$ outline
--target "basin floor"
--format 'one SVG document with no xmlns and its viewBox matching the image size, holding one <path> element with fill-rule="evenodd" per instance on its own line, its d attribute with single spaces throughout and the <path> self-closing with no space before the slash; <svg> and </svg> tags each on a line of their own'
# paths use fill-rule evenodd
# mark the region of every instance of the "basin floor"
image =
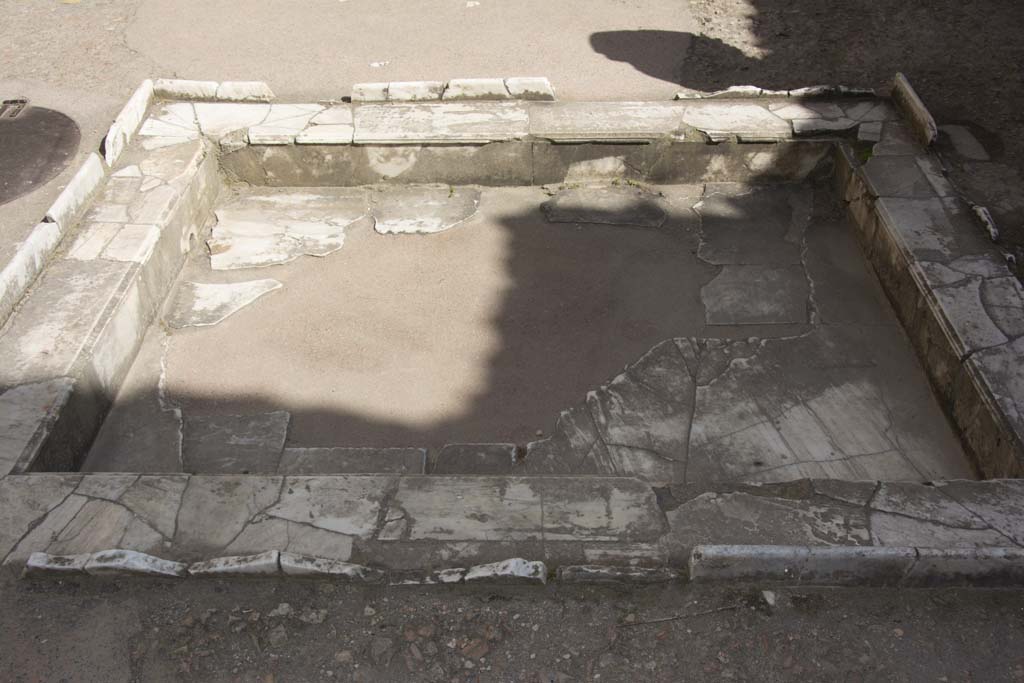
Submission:
<svg viewBox="0 0 1024 683">
<path fill-rule="evenodd" d="M 431 460 L 445 444 L 503 443 L 521 446 L 551 434 L 561 411 L 572 408 L 666 339 L 731 340 L 762 351 L 732 355 L 719 376 L 702 383 L 685 434 L 701 443 L 701 456 L 724 462 L 691 469 L 692 477 L 757 481 L 796 478 L 809 472 L 786 461 L 763 472 L 765 457 L 749 454 L 781 439 L 798 460 L 840 463 L 811 474 L 844 478 L 930 479 L 975 477 L 911 348 L 828 190 L 808 185 L 606 186 L 601 187 L 523 188 L 233 188 L 222 195 L 209 248 L 194 248 L 159 323 L 153 327 L 82 469 L 89 471 L 287 472 L 281 453 L 291 449 L 345 447 L 428 449 Z M 811 442 L 794 446 L 789 408 L 772 411 L 791 399 L 805 407 L 830 452 Z M 760 434 L 761 423 L 771 424 L 776 436 Z M 407 235 L 409 229 L 442 231 Z"/>
</svg>

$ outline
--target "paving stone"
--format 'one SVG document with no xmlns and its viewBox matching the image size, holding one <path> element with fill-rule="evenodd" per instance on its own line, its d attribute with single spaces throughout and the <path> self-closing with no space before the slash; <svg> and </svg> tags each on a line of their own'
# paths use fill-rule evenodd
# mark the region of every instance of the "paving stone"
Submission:
<svg viewBox="0 0 1024 683">
<path fill-rule="evenodd" d="M 716 277 L 701 289 L 701 297 L 706 313 L 708 325 L 777 324 L 793 323 L 803 324 L 808 322 L 808 302 L 809 286 L 803 266 L 725 265 Z"/>
<path fill-rule="evenodd" d="M 219 83 L 212 81 L 173 79 L 154 79 L 154 94 L 158 97 L 170 97 L 184 99 L 212 99 L 216 97 Z"/>
<path fill-rule="evenodd" d="M 413 81 L 411 82 L 392 82 L 388 84 L 387 93 L 387 101 L 421 101 L 440 100 L 445 87 L 444 83 L 440 81 Z"/>
<path fill-rule="evenodd" d="M 196 120 L 195 109 L 191 101 L 166 104 L 156 108 L 153 114 L 143 122 L 138 132 L 141 137 L 180 138 L 179 142 L 197 139 L 200 134 L 199 126 Z"/>
<path fill-rule="evenodd" d="M 193 326 L 208 326 L 217 324 L 268 293 L 282 287 L 279 281 L 271 279 L 264 279 L 235 283 L 207 283 L 183 282 L 178 289 L 173 306 L 165 318 L 171 327 L 178 328 Z"/>
<path fill-rule="evenodd" d="M 474 566 L 467 571 L 464 579 L 466 583 L 533 584 L 547 584 L 547 569 L 544 563 L 539 561 L 530 561 L 520 558 L 513 558 L 504 561 Z"/>
<path fill-rule="evenodd" d="M 224 550 L 226 554 L 241 555 L 258 553 L 271 549 L 303 555 L 314 555 L 325 559 L 346 562 L 352 557 L 353 537 L 313 527 L 308 524 L 273 518 L 261 517 L 250 522 Z"/>
<path fill-rule="evenodd" d="M 353 125 L 353 107 L 346 104 L 337 104 L 325 108 L 320 112 L 314 115 L 311 120 L 311 125 Z"/>
<path fill-rule="evenodd" d="M 505 79 L 505 85 L 509 93 L 514 99 L 540 101 L 555 101 L 555 93 L 548 79 L 543 77 L 513 77 Z"/>
<path fill-rule="evenodd" d="M 88 201 L 104 178 L 105 172 L 103 162 L 97 154 L 93 153 L 87 156 L 82 165 L 58 196 L 46 213 L 46 220 L 57 224 L 61 231 L 69 230 L 87 205 Z"/>
<path fill-rule="evenodd" d="M 248 192 L 214 211 L 218 221 L 207 243 L 211 253 L 211 266 L 216 270 L 236 269 L 286 263 L 303 255 L 324 256 L 340 249 L 344 243 L 346 229 L 369 216 L 366 192 L 361 190 L 336 190 L 318 193 L 282 193 L 270 191 Z"/>
<path fill-rule="evenodd" d="M 463 102 L 465 103 L 363 105 L 356 108 L 354 116 L 355 126 L 354 143 L 359 144 L 410 144 L 453 143 L 476 144 L 518 139 L 529 134 L 529 118 L 525 106 L 514 102 Z"/>
<path fill-rule="evenodd" d="M 279 468 L 281 474 L 301 474 L 305 475 L 328 474 L 424 474 L 427 452 L 421 448 L 371 448 L 349 447 L 290 447 L 284 449 Z"/>
<path fill-rule="evenodd" d="M 810 585 L 898 585 L 917 557 L 913 548 L 832 548 L 785 546 L 743 545 L 736 546 L 710 545 L 694 548 L 690 562 L 690 577 L 692 581 L 768 581 Z"/>
<path fill-rule="evenodd" d="M 337 533 L 364 538 L 370 538 L 376 531 L 381 513 L 381 506 L 388 491 L 393 490 L 396 478 L 387 476 L 307 477 L 292 476 L 285 479 L 285 487 L 277 503 L 265 511 L 268 516 L 311 525 L 317 528 Z"/>
<path fill-rule="evenodd" d="M 191 476 L 181 497 L 174 540 L 176 547 L 209 555 L 220 551 L 242 532 L 251 519 L 271 506 L 278 500 L 283 482 L 279 477 L 223 476 Z"/>
<path fill-rule="evenodd" d="M 734 137 L 744 141 L 772 141 L 791 137 L 792 133 L 790 124 L 760 105 L 745 103 L 717 103 L 703 102 L 685 108 L 683 116 L 684 122 L 708 135 L 712 140 L 723 141 Z"/>
<path fill-rule="evenodd" d="M 286 552 L 280 554 L 280 564 L 282 572 L 287 576 L 296 576 L 316 578 L 328 578 L 332 580 L 342 580 L 355 583 L 379 584 L 383 582 L 385 578 L 384 572 L 370 567 L 324 558 L 301 555 Z"/>
<path fill-rule="evenodd" d="M 736 264 L 748 265 L 757 264 L 794 265 L 800 264 L 803 239 L 810 220 L 811 196 L 809 191 L 799 190 L 787 193 L 775 191 L 753 190 L 746 187 L 733 188 L 708 185 L 707 193 L 694 207 L 701 217 L 701 239 L 697 254 L 701 259 L 715 265 Z"/>
<path fill-rule="evenodd" d="M 200 129 L 204 135 L 216 140 L 233 131 L 241 129 L 246 129 L 261 124 L 270 112 L 270 104 L 203 103 L 196 103 L 194 107 Z"/>
<path fill-rule="evenodd" d="M 42 552 L 32 552 L 26 562 L 23 575 L 27 578 L 62 576 L 73 574 L 81 574 L 85 572 L 85 567 L 92 555 L 84 554 L 65 556 L 53 555 Z"/>
<path fill-rule="evenodd" d="M 678 103 L 600 102 L 562 102 L 550 104 L 538 104 L 530 108 L 529 132 L 533 136 L 559 142 L 630 142 L 651 140 L 679 132 L 684 127 L 683 116 L 686 108 Z"/>
<path fill-rule="evenodd" d="M 548 221 L 556 223 L 578 223 L 637 226 L 642 227 L 660 227 L 666 219 L 666 213 L 657 196 L 643 189 L 628 187 L 592 187 L 563 189 L 551 199 L 541 204 L 541 209 Z"/>
<path fill-rule="evenodd" d="M 452 79 L 446 84 L 443 94 L 443 99 L 448 100 L 503 100 L 511 97 L 503 79 L 497 78 L 466 78 L 462 79 Z"/>
<path fill-rule="evenodd" d="M 234 101 L 258 101 L 263 102 L 273 100 L 275 95 L 266 83 L 258 81 L 231 81 L 219 83 L 216 93 L 216 99 Z"/>
<path fill-rule="evenodd" d="M 871 535 L 875 545 L 892 546 L 944 548 L 1000 547 L 1007 545 L 1006 537 L 992 529 L 966 529 L 892 513 L 872 511 L 870 515 Z"/>
<path fill-rule="evenodd" d="M 869 142 L 880 142 L 882 138 L 883 122 L 865 122 L 858 125 L 858 140 Z"/>
<path fill-rule="evenodd" d="M 280 574 L 279 558 L 280 554 L 278 550 L 273 550 L 255 555 L 222 557 L 194 563 L 188 566 L 188 573 L 192 576 L 205 578 L 259 576 L 267 576 Z"/>
<path fill-rule="evenodd" d="M 0 475 L 6 475 L 20 459 L 33 457 L 41 446 L 71 395 L 75 381 L 67 377 L 12 387 L 0 394 Z"/>
<path fill-rule="evenodd" d="M 922 587 L 967 586 L 1015 586 L 1024 581 L 1024 548 L 963 548 L 945 549 L 917 548 L 918 559 L 903 581 L 906 585 Z"/>
<path fill-rule="evenodd" d="M 431 473 L 435 475 L 500 475 L 511 474 L 516 456 L 516 444 L 448 444 L 443 447 L 438 454 Z"/>
<path fill-rule="evenodd" d="M 419 186 L 417 187 L 389 188 L 373 196 L 373 214 L 376 220 L 375 229 L 379 234 L 436 233 L 450 229 L 472 217 L 476 213 L 480 200 L 480 192 L 477 188 L 433 186 Z"/>
<path fill-rule="evenodd" d="M 186 564 L 163 559 L 150 555 L 130 550 L 116 549 L 92 553 L 84 567 L 84 571 L 90 575 L 103 576 L 107 575 L 122 576 L 142 576 L 176 578 L 181 578 L 187 576 L 188 568 Z"/>
<path fill-rule="evenodd" d="M 276 473 L 283 448 L 291 414 L 285 411 L 244 415 L 186 415 L 183 424 L 183 466 L 186 472 L 210 474 Z"/>
<path fill-rule="evenodd" d="M 107 501 L 91 499 L 84 504 L 69 523 L 60 531 L 46 548 L 47 552 L 64 555 L 93 552 L 99 549 L 120 547 L 132 519 L 131 512 L 121 505 Z M 151 540 L 155 543 L 159 543 L 159 535 Z"/>
<path fill-rule="evenodd" d="M 271 104 L 266 117 L 260 124 L 252 126 L 248 129 L 248 140 L 251 145 L 285 145 L 293 143 L 298 135 L 310 124 L 311 119 L 322 112 L 324 107 L 320 105 L 310 104 Z"/>
<path fill-rule="evenodd" d="M 83 496 L 73 495 L 66 495 L 58 500 L 47 499 L 45 507 L 35 505 L 25 500 L 19 500 L 21 496 L 8 498 L 15 503 L 10 506 L 10 514 L 19 525 L 20 535 L 5 539 L 5 544 L 9 551 L 4 560 L 5 565 L 22 566 L 32 552 L 46 551 L 57 537 L 72 521 L 89 500 Z M 22 484 L 18 493 L 38 493 L 33 487 L 25 486 L 23 477 L 4 480 Z M 37 516 L 29 516 L 24 510 L 36 511 L 43 507 Z"/>
<path fill-rule="evenodd" d="M 328 125 L 312 125 L 299 133 L 295 137 L 296 144 L 311 144 L 347 145 L 352 143 L 354 134 L 354 127 L 350 124 L 330 124 Z"/>
<path fill-rule="evenodd" d="M 185 489 L 189 481 L 188 477 L 180 475 L 141 475 L 119 498 L 119 502 L 127 508 L 138 518 L 167 538 L 172 538 L 176 529 L 178 512 Z"/>
</svg>

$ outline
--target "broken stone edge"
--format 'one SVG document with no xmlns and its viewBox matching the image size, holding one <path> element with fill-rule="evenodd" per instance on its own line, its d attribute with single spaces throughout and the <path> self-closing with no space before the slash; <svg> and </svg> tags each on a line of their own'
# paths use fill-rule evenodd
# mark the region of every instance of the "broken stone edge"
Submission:
<svg viewBox="0 0 1024 683">
<path fill-rule="evenodd" d="M 447 81 L 417 81 L 366 83 L 353 85 L 350 98 L 352 102 L 423 102 L 430 101 L 505 100 L 555 101 L 555 92 L 547 77 L 511 77 L 505 78 L 455 79 Z"/>
<path fill-rule="evenodd" d="M 166 79 L 161 78 L 153 80 L 153 94 L 157 97 L 163 99 L 216 102 L 270 102 L 275 100 L 275 95 L 267 83 L 260 81 L 227 81 L 223 82 L 181 79 Z"/>
</svg>

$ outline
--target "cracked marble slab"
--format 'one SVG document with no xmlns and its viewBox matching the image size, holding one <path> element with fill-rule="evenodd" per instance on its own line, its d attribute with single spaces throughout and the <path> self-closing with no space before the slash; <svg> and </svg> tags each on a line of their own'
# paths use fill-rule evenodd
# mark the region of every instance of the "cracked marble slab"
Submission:
<svg viewBox="0 0 1024 683">
<path fill-rule="evenodd" d="M 178 291 L 171 309 L 166 318 L 168 324 L 175 328 L 211 326 L 221 322 L 266 294 L 283 286 L 281 282 L 271 279 L 262 279 L 250 281 L 231 283 L 207 283 L 183 282 Z"/>
<path fill-rule="evenodd" d="M 429 234 L 445 231 L 471 218 L 477 211 L 480 200 L 480 190 L 469 187 L 430 186 L 415 186 L 413 187 L 389 188 L 373 196 L 373 214 L 375 218 L 375 230 L 381 234 L 406 234 L 410 233 Z"/>
</svg>

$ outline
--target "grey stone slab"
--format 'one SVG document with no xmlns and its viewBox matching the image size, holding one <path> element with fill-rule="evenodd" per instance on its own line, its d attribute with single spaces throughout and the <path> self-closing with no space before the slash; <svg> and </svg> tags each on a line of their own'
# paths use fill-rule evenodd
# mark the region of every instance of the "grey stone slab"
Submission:
<svg viewBox="0 0 1024 683">
<path fill-rule="evenodd" d="M 532 105 L 529 110 L 529 132 L 532 136 L 559 142 L 587 142 L 591 141 L 618 142 L 647 141 L 680 132 L 684 129 L 683 115 L 686 109 L 681 103 L 669 102 L 565 102 L 561 103 L 540 103 Z"/>
<path fill-rule="evenodd" d="M 931 145 L 936 139 L 938 135 L 938 129 L 934 120 L 926 107 L 904 74 L 898 72 L 893 81 L 892 98 L 911 122 L 916 136 L 920 142 L 926 146 Z"/>
<path fill-rule="evenodd" d="M 885 546 L 899 546 L 937 548 L 1001 547 L 1007 545 L 1007 538 L 995 530 L 951 526 L 934 521 L 910 517 L 895 513 L 872 511 L 870 515 L 871 534 L 874 544 Z"/>
<path fill-rule="evenodd" d="M 427 452 L 421 448 L 371 448 L 349 447 L 289 447 L 284 449 L 279 466 L 279 473 L 311 475 L 320 474 L 374 474 L 378 473 L 399 474 L 424 474 Z"/>
<path fill-rule="evenodd" d="M 775 545 L 713 545 L 709 544 L 693 548 L 689 561 L 689 578 L 691 582 L 722 581 L 764 581 L 797 583 L 810 551 L 808 547 Z"/>
<path fill-rule="evenodd" d="M 525 107 L 515 102 L 454 102 L 443 104 L 413 104 L 361 105 L 355 109 L 354 118 L 355 132 L 353 141 L 357 144 L 386 144 L 483 143 L 523 138 L 529 133 L 529 118 Z"/>
<path fill-rule="evenodd" d="M 431 469 L 431 474 L 438 475 L 504 475 L 512 473 L 516 457 L 516 444 L 447 444 L 440 450 Z"/>
<path fill-rule="evenodd" d="M 389 82 L 387 89 L 387 100 L 392 101 L 421 101 L 440 100 L 445 87 L 444 81 L 408 81 L 406 82 Z"/>
<path fill-rule="evenodd" d="M 404 188 L 386 188 L 372 197 L 372 212 L 375 219 L 375 231 L 381 234 L 407 234 L 411 233 L 430 234 L 445 231 L 466 221 L 476 213 L 480 200 L 480 191 L 475 188 L 435 186 L 419 186 Z"/>
<path fill-rule="evenodd" d="M 243 282 L 227 283 L 209 283 L 183 282 L 179 287 L 170 311 L 165 316 L 170 327 L 179 328 L 194 326 L 198 327 L 216 325 L 266 294 L 283 286 L 279 281 L 271 279 L 263 279 Z"/>
<path fill-rule="evenodd" d="M 270 104 L 224 103 L 195 103 L 195 109 L 199 127 L 204 136 L 217 140 L 235 130 L 245 129 L 261 124 L 270 112 Z"/>
<path fill-rule="evenodd" d="M 89 499 L 77 512 L 67 525 L 60 530 L 45 549 L 53 554 L 64 555 L 94 552 L 103 549 L 123 547 L 125 535 L 133 521 L 131 513 L 127 508 L 109 501 Z M 159 546 L 162 539 L 154 532 L 152 536 L 144 541 L 140 550 L 145 551 Z"/>
<path fill-rule="evenodd" d="M 270 550 L 277 550 L 305 555 L 311 554 L 334 561 L 347 561 L 351 558 L 353 549 L 353 537 L 314 527 L 309 524 L 274 518 L 260 516 L 251 521 L 224 549 L 225 553 L 233 555 L 244 555 L 255 554 Z"/>
<path fill-rule="evenodd" d="M 1011 543 L 1024 546 L 1024 482 L 1017 480 L 1000 480 L 996 481 L 975 482 L 959 481 L 947 483 L 941 487 L 941 493 L 955 500 L 985 524 L 1003 535 Z"/>
<path fill-rule="evenodd" d="M 908 569 L 912 566 L 917 556 L 914 548 L 859 548 L 847 547 L 833 548 L 753 545 L 743 546 L 709 545 L 694 548 L 690 563 L 690 577 L 692 581 L 767 581 L 791 584 L 820 585 L 899 585 Z"/>
<path fill-rule="evenodd" d="M 455 101 L 462 100 L 503 100 L 512 98 L 502 78 L 459 78 L 448 81 L 444 89 L 443 99 Z"/>
<path fill-rule="evenodd" d="M 52 577 L 63 577 L 69 575 L 81 574 L 85 573 L 85 566 L 91 558 L 91 554 L 83 554 L 66 556 L 54 555 L 42 552 L 32 552 L 25 564 L 23 576 L 27 578 Z"/>
<path fill-rule="evenodd" d="M 954 199 L 882 198 L 875 205 L 885 227 L 904 251 L 919 260 L 942 262 L 947 262 L 966 256 L 989 253 L 992 249 L 991 243 L 980 231 L 969 209 L 963 202 Z"/>
<path fill-rule="evenodd" d="M 42 524 L 50 512 L 62 505 L 73 492 L 80 479 L 79 475 L 59 475 L 37 474 L 30 476 L 10 476 L 0 479 L 0 499 L 4 500 L 4 505 L 0 506 L 0 555 L 5 557 L 30 531 Z"/>
<path fill-rule="evenodd" d="M 707 323 L 711 325 L 727 325 L 807 323 L 809 286 L 803 266 L 743 265 L 726 265 L 715 278 L 701 289 L 701 298 L 705 307 Z"/>
<path fill-rule="evenodd" d="M 556 223 L 572 223 L 622 225 L 655 228 L 661 226 L 666 220 L 666 211 L 656 195 L 643 189 L 627 187 L 593 187 L 564 189 L 542 204 L 541 209 L 548 221 Z"/>
<path fill-rule="evenodd" d="M 701 241 L 698 254 L 701 259 L 717 265 L 732 264 L 759 264 L 792 265 L 800 264 L 803 236 L 809 222 L 811 210 L 811 193 L 809 189 L 796 190 L 788 192 L 742 187 L 708 185 L 707 193 L 695 207 L 701 217 Z"/>
<path fill-rule="evenodd" d="M 290 416 L 286 410 L 247 415 L 185 415 L 183 423 L 182 455 L 184 471 L 192 473 L 214 474 L 275 473 L 284 447 Z"/>
</svg>

